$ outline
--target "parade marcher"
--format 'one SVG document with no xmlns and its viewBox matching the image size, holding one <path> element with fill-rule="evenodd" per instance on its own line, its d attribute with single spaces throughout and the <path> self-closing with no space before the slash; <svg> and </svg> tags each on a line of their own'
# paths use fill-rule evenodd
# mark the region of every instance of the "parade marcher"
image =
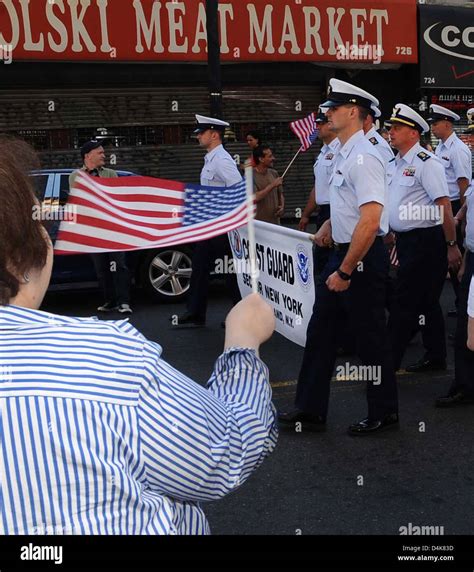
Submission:
<svg viewBox="0 0 474 572">
<path fill-rule="evenodd" d="M 415 366 L 419 370 L 446 369 L 446 345 L 444 320 L 439 300 L 449 267 L 459 271 L 461 255 L 456 242 L 455 227 L 444 169 L 439 159 L 433 154 L 423 149 L 419 142 L 421 133 L 429 131 L 429 125 L 416 111 L 404 104 L 398 103 L 394 109 L 390 134 L 392 143 L 399 151 L 397 157 L 388 164 L 390 227 L 396 234 L 399 265 L 390 315 L 389 328 L 393 351 L 394 367 L 399 370 L 406 348 L 415 331 L 426 323 L 430 324 L 429 332 L 424 333 L 425 355 Z"/>
<path fill-rule="evenodd" d="M 130 272 L 127 262 L 127 256 L 125 252 L 110 252 L 91 255 L 105 301 L 96 309 L 100 312 L 110 312 L 116 310 L 123 314 L 131 314 L 132 310 L 130 306 Z M 80 170 L 94 177 L 116 178 L 117 174 L 115 170 L 104 167 L 105 163 L 105 151 L 100 141 L 92 140 L 83 145 L 80 151 L 84 166 L 78 171 L 74 171 L 69 178 L 69 186 L 71 189 Z"/>
<path fill-rule="evenodd" d="M 364 122 L 363 127 L 366 138 L 372 143 L 379 154 L 380 154 L 386 165 L 394 156 L 392 149 L 387 141 L 377 130 L 374 121 L 377 118 L 381 117 L 381 112 L 377 106 L 372 106 L 370 112 Z"/>
<path fill-rule="evenodd" d="M 178 318 L 178 325 L 204 326 L 206 321 L 209 274 L 212 265 L 217 259 L 227 257 L 233 259 L 227 234 L 195 243 L 192 260 L 192 272 L 186 312 Z M 197 125 L 195 132 L 200 145 L 207 151 L 200 179 L 201 185 L 215 187 L 230 187 L 240 182 L 242 178 L 235 162 L 223 146 L 223 135 L 226 127 L 229 127 L 229 123 L 218 119 L 204 116 L 196 115 Z M 234 304 L 240 300 L 240 295 L 235 274 L 227 272 L 225 276 L 228 291 Z"/>
<path fill-rule="evenodd" d="M 305 231 L 311 215 L 317 209 L 316 226 L 316 230 L 319 230 L 322 226 L 330 217 L 329 182 L 332 172 L 333 165 L 340 143 L 335 133 L 329 127 L 326 109 L 321 109 L 315 118 L 318 125 L 318 138 L 322 141 L 323 145 L 313 168 L 315 184 L 311 192 L 306 206 L 303 212 L 299 225 L 299 230 Z M 313 250 L 313 263 L 315 279 L 322 271 L 328 260 L 330 252 L 328 248 L 321 248 L 314 243 Z"/>
<path fill-rule="evenodd" d="M 333 162 L 340 144 L 335 133 L 330 130 L 328 124 L 328 119 L 325 112 L 326 110 L 320 108 L 315 120 L 318 125 L 318 137 L 323 143 L 322 147 L 313 167 L 314 173 L 314 185 L 311 192 L 299 223 L 299 230 L 305 232 L 312 213 L 317 210 L 316 229 L 318 230 L 326 220 L 330 219 L 329 192 L 329 180 L 332 172 Z"/>
<path fill-rule="evenodd" d="M 349 435 L 367 435 L 398 426 L 398 403 L 396 382 L 385 318 L 385 290 L 389 261 L 382 237 L 388 230 L 388 217 L 383 207 L 387 199 L 387 185 L 385 165 L 379 154 L 364 135 L 363 123 L 372 105 L 378 105 L 378 100 L 366 91 L 338 79 L 330 79 L 329 99 L 321 107 L 328 107 L 328 126 L 336 133 L 341 145 L 335 158 L 330 185 L 330 201 L 331 217 L 316 234 L 316 241 L 321 246 L 328 246 L 334 241 L 334 249 L 316 287 L 315 305 L 308 327 L 305 351 L 298 381 L 295 404 L 296 410 L 278 415 L 283 425 L 295 427 L 295 423 L 301 423 L 303 430 L 325 430 L 331 380 L 336 360 L 338 327 L 337 315 L 342 308 L 347 313 L 356 333 L 357 353 L 363 364 L 377 374 L 377 379 L 367 375 L 368 417 L 348 427 Z"/>
<path fill-rule="evenodd" d="M 437 407 L 454 407 L 459 405 L 474 404 L 474 349 L 472 345 L 468 349 L 468 327 L 469 329 L 469 337 L 472 341 L 474 309 L 474 289 L 473 285 L 474 275 L 474 188 L 472 184 L 465 193 L 465 203 L 455 217 L 460 221 L 466 218 L 466 233 L 464 261 L 460 274 L 462 275 L 459 290 L 459 297 L 458 316 L 455 337 L 455 377 L 446 396 L 438 398 L 435 403 Z"/>
<path fill-rule="evenodd" d="M 471 152 L 465 143 L 454 132 L 453 123 L 460 120 L 460 116 L 454 112 L 441 106 L 433 104 L 430 108 L 430 116 L 427 121 L 431 124 L 431 129 L 434 136 L 441 139 L 435 151 L 436 156 L 440 159 L 445 169 L 453 214 L 456 215 L 464 201 L 464 195 L 470 184 L 472 176 L 472 157 Z M 459 283 L 456 272 L 450 270 L 450 278 L 454 289 L 457 307 Z M 461 228 L 458 226 L 457 239 L 459 248 L 463 252 L 463 240 Z M 456 316 L 456 310 L 451 310 L 447 315 Z"/>
<path fill-rule="evenodd" d="M 467 346 L 470 351 L 474 352 L 474 275 L 471 280 L 468 302 L 468 335 Z"/>
<path fill-rule="evenodd" d="M 253 150 L 253 160 L 254 166 L 253 173 L 254 187 L 256 206 L 256 220 L 262 221 L 275 224 L 280 224 L 280 218 L 284 213 L 284 207 L 283 180 L 278 173 L 273 167 L 275 159 L 271 148 L 265 145 L 260 145 Z"/>
</svg>

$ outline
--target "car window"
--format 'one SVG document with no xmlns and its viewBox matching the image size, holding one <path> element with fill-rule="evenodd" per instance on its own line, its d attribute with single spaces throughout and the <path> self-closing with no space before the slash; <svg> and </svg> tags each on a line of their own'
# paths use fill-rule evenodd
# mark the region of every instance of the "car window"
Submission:
<svg viewBox="0 0 474 572">
<path fill-rule="evenodd" d="M 48 182 L 50 175 L 32 175 L 31 177 L 33 184 L 34 190 L 39 200 L 41 201 L 45 198 L 50 198 L 45 196 Z"/>
<path fill-rule="evenodd" d="M 62 205 L 66 204 L 69 193 L 69 174 L 61 174 L 60 177 L 60 186 L 59 193 L 60 205 Z"/>
</svg>

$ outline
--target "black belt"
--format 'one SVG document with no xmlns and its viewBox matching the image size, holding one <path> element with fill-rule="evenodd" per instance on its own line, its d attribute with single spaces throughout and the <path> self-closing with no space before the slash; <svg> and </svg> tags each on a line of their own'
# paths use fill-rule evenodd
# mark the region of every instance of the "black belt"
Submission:
<svg viewBox="0 0 474 572">
<path fill-rule="evenodd" d="M 433 233 L 442 231 L 443 229 L 442 225 L 435 225 L 435 226 L 419 228 L 410 230 L 408 231 L 401 232 L 397 231 L 395 233 L 397 237 L 412 236 L 419 234 L 425 234 L 429 232 Z"/>
<path fill-rule="evenodd" d="M 341 251 L 343 252 L 348 250 L 351 244 L 350 242 L 348 243 L 338 243 L 334 242 L 333 244 L 333 248 L 337 251 Z M 377 236 L 374 242 L 374 244 L 378 241 L 382 241 L 384 237 L 378 236 Z"/>
<path fill-rule="evenodd" d="M 348 243 L 334 243 L 334 249 L 337 251 L 347 251 L 349 248 L 351 243 L 350 242 Z"/>
</svg>

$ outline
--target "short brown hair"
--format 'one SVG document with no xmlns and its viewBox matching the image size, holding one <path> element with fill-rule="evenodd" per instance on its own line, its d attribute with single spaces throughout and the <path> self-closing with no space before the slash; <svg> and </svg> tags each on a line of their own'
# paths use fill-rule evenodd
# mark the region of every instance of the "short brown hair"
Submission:
<svg viewBox="0 0 474 572">
<path fill-rule="evenodd" d="M 48 246 L 42 221 L 33 216 L 34 208 L 38 203 L 28 176 L 28 170 L 37 167 L 39 163 L 36 155 L 32 148 L 23 141 L 0 135 L 0 305 L 7 305 L 10 299 L 18 295 L 20 284 L 17 275 L 22 275 L 34 268 L 42 268 L 47 261 Z"/>
</svg>

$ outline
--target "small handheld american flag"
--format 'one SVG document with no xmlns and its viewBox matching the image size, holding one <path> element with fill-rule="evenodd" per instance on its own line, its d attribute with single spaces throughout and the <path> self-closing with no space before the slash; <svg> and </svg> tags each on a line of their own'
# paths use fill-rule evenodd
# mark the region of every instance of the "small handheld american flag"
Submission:
<svg viewBox="0 0 474 572">
<path fill-rule="evenodd" d="M 301 144 L 300 151 L 304 152 L 309 149 L 316 139 L 318 134 L 318 129 L 316 121 L 316 114 L 313 112 L 304 118 L 290 123 L 290 128 L 300 140 Z"/>
</svg>

